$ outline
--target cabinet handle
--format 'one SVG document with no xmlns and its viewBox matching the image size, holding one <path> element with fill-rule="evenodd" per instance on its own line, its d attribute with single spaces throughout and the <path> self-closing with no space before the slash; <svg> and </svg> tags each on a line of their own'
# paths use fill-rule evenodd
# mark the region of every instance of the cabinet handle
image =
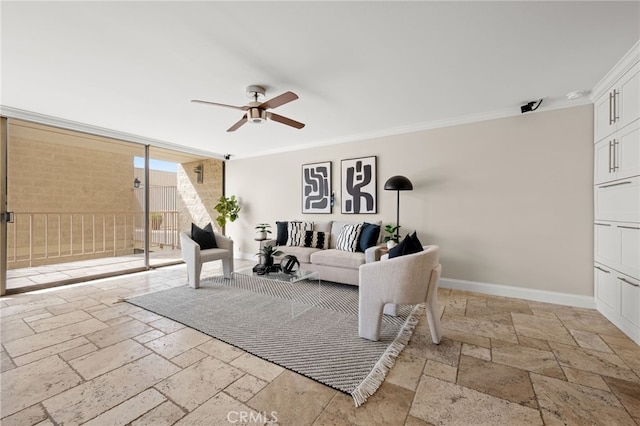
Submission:
<svg viewBox="0 0 640 426">
<path fill-rule="evenodd" d="M 613 145 L 611 139 L 609 142 L 609 159 L 608 157 L 609 165 L 609 173 L 612 173 L 613 169 L 612 164 L 612 158 L 613 156 L 612 151 Z"/>
<path fill-rule="evenodd" d="M 640 287 L 640 285 L 636 284 L 626 280 L 624 277 L 618 277 L 618 279 L 622 281 L 635 287 Z"/>
<path fill-rule="evenodd" d="M 594 224 L 594 225 L 601 226 L 609 226 L 607 227 L 611 226 L 611 224 L 595 223 Z"/>
<path fill-rule="evenodd" d="M 618 228 L 631 229 L 636 230 L 640 230 L 640 227 L 627 226 L 623 226 L 617 225 Z"/>
<path fill-rule="evenodd" d="M 629 181 L 623 181 L 625 182 L 621 182 L 607 185 L 601 186 L 598 187 L 600 188 L 605 188 L 622 185 L 626 184 L 630 184 L 633 182 Z"/>
<path fill-rule="evenodd" d="M 616 123 L 620 118 L 618 115 L 617 100 L 617 98 L 620 94 L 620 92 L 616 90 L 614 90 L 613 95 L 613 123 Z"/>
<path fill-rule="evenodd" d="M 616 172 L 618 169 L 619 168 L 618 163 L 618 153 L 617 155 L 618 146 L 619 142 L 614 139 L 613 140 L 613 172 Z"/>
<path fill-rule="evenodd" d="M 614 122 L 613 117 L 613 92 L 610 92 L 609 95 L 609 123 L 611 126 Z"/>
<path fill-rule="evenodd" d="M 608 271 L 598 266 L 594 266 L 594 268 L 599 270 L 608 274 L 611 272 L 609 271 Z"/>
</svg>

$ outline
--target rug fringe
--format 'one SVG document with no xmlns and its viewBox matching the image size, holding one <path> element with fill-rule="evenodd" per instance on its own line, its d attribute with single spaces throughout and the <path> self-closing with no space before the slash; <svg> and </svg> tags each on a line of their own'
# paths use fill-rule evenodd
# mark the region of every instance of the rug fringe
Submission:
<svg viewBox="0 0 640 426">
<path fill-rule="evenodd" d="M 408 317 L 403 327 L 369 374 L 353 391 L 351 394 L 354 400 L 355 406 L 358 407 L 366 402 L 369 397 L 374 394 L 383 382 L 386 376 L 395 363 L 395 360 L 408 343 L 418 322 L 424 310 L 423 304 L 418 304 L 412 311 Z"/>
</svg>

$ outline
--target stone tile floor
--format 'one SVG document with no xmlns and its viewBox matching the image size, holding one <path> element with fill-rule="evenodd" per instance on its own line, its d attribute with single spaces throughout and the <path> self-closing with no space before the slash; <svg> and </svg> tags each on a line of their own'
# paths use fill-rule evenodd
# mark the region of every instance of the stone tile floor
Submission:
<svg viewBox="0 0 640 426">
<path fill-rule="evenodd" d="M 130 275 L 0 298 L 1 335 L 2 341 L 0 415 L 2 425 L 200 425 L 255 424 L 304 425 L 508 425 L 563 424 L 640 425 L 640 348 L 596 311 L 443 289 L 438 292 L 445 337 L 440 345 L 432 345 L 424 317 L 381 388 L 361 407 L 355 408 L 351 397 L 165 318 L 120 301 L 122 298 L 186 284 L 186 269 L 181 265 Z M 203 275 L 221 274 L 219 265 L 206 264 Z M 235 267 L 246 266 L 241 259 Z"/>
</svg>

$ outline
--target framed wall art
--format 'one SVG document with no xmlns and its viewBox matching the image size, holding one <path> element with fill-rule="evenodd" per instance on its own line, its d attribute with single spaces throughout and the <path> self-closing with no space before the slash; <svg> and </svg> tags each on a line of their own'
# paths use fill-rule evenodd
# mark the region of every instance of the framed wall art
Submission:
<svg viewBox="0 0 640 426">
<path fill-rule="evenodd" d="M 341 162 L 341 212 L 344 214 L 372 214 L 377 213 L 377 171 L 376 166 L 377 156 L 343 160 Z"/>
<path fill-rule="evenodd" d="M 322 162 L 320 163 L 306 164 L 302 166 L 302 213 L 331 213 L 331 193 L 332 189 L 331 182 L 331 162 Z"/>
</svg>

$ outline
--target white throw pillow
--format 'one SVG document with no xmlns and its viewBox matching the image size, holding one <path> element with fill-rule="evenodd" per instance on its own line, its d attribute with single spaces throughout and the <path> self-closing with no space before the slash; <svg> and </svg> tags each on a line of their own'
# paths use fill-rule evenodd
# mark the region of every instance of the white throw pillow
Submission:
<svg viewBox="0 0 640 426">
<path fill-rule="evenodd" d="M 356 252 L 362 227 L 361 223 L 356 224 L 348 224 L 343 227 L 338 236 L 336 242 L 336 249 L 351 252 Z"/>
<path fill-rule="evenodd" d="M 311 231 L 313 228 L 313 222 L 288 222 L 288 233 L 287 246 L 304 246 L 306 231 Z"/>
</svg>

